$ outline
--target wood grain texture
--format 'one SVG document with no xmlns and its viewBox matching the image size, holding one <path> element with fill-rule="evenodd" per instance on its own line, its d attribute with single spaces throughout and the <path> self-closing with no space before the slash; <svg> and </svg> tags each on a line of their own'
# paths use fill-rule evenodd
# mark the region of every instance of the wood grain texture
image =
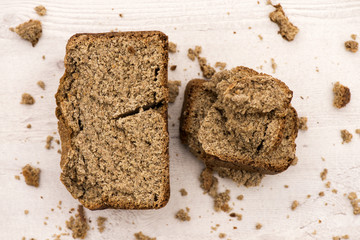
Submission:
<svg viewBox="0 0 360 240">
<path fill-rule="evenodd" d="M 0 221 L 0 239 L 19 239 L 23 236 L 49 240 L 54 233 L 66 232 L 65 221 L 70 215 L 68 211 L 78 204 L 59 181 L 60 167 L 60 155 L 56 152 L 59 146 L 53 142 L 54 149 L 45 150 L 45 137 L 52 134 L 57 140 L 57 121 L 55 117 L 55 93 L 64 70 L 63 63 L 66 40 L 76 32 L 104 32 L 112 30 L 159 30 L 166 33 L 170 40 L 178 44 L 179 53 L 171 54 L 169 65 L 176 64 L 178 69 L 169 72 L 169 79 L 182 81 L 180 93 L 175 103 L 169 106 L 171 194 L 169 204 L 163 209 L 155 211 L 128 211 L 122 210 L 86 211 L 95 229 L 90 231 L 87 239 L 132 239 L 134 233 L 139 231 L 159 239 L 217 239 L 220 232 L 226 232 L 229 239 L 330 239 L 334 236 L 348 234 L 353 239 L 360 239 L 360 218 L 352 214 L 351 206 L 344 193 L 355 191 L 360 195 L 359 135 L 355 134 L 355 129 L 360 127 L 360 67 L 360 53 L 345 52 L 344 42 L 350 39 L 351 34 L 360 35 L 360 0 L 300 0 L 272 1 L 282 4 L 290 20 L 301 30 L 293 42 L 284 41 L 277 33 L 278 27 L 268 19 L 268 14 L 274 9 L 263 1 L 250 0 L 238 1 L 233 0 L 135 1 L 69 1 L 1 0 L 0 5 L 0 71 L 1 75 L 0 102 L 0 153 L 1 158 L 0 179 L 2 186 L 0 193 L 1 216 Z M 226 62 L 228 68 L 243 65 L 272 75 L 270 58 L 274 58 L 278 66 L 274 76 L 285 82 L 294 93 L 293 104 L 299 115 L 308 117 L 309 131 L 299 133 L 297 140 L 299 164 L 278 175 L 265 177 L 260 187 L 252 188 L 238 187 L 228 179 L 220 179 L 220 190 L 230 189 L 234 212 L 243 214 L 243 221 L 231 220 L 226 213 L 213 213 L 211 199 L 200 190 L 198 178 L 203 166 L 179 141 L 178 123 L 186 83 L 200 73 L 198 63 L 187 59 L 187 49 L 196 45 L 203 46 L 203 54 L 213 66 L 217 60 Z M 44 34 L 35 48 L 7 29 L 30 19 L 42 20 Z M 32 188 L 14 178 L 27 162 L 39 167 L 42 171 L 39 189 Z M 338 80 L 351 89 L 352 99 L 345 108 L 339 110 L 332 107 L 332 84 Z M 190 208 L 191 221 L 183 223 L 174 218 L 176 211 L 187 206 Z M 32 106 L 19 105 L 22 92 L 31 93 L 37 102 Z M 101 234 L 96 230 L 95 219 L 99 216 L 109 217 L 105 231 Z M 341 144 L 340 129 L 348 129 L 354 136 L 350 144 Z M 331 183 L 331 189 L 326 189 L 319 173 L 325 168 L 329 170 L 328 179 Z M 43 4 L 49 10 L 44 18 L 36 15 L 33 7 Z M 290 211 L 292 200 L 299 200 L 300 206 L 294 211 Z M 44 91 L 35 84 L 42 79 L 47 86 Z M 189 194 L 185 197 L 180 197 L 179 188 L 185 188 Z M 240 193 L 246 196 L 242 202 L 235 199 Z M 254 230 L 258 221 L 264 226 L 261 230 Z M 220 224 L 219 229 L 211 234 L 211 227 Z M 324 197 L 317 196 L 320 191 L 326 192 Z M 57 208 L 59 200 L 63 201 L 61 209 Z M 33 124 L 31 129 L 25 128 L 28 123 Z M 330 192 L 334 188 L 338 190 L 337 194 Z M 31 212 L 24 216 L 25 208 Z M 62 226 L 61 231 L 55 226 Z M 311 234 L 316 229 L 317 235 Z"/>
</svg>

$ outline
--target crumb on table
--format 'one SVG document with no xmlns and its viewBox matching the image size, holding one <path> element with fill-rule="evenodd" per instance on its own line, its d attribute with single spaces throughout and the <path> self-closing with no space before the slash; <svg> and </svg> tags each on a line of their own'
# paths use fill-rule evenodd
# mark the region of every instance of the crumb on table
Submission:
<svg viewBox="0 0 360 240">
<path fill-rule="evenodd" d="M 299 202 L 296 200 L 295 200 L 292 202 L 291 209 L 293 211 L 299 206 Z"/>
<path fill-rule="evenodd" d="M 175 71 L 177 67 L 177 65 L 171 65 L 170 68 L 171 71 Z"/>
<path fill-rule="evenodd" d="M 184 209 L 180 209 L 175 215 L 175 218 L 180 220 L 181 221 L 190 221 L 191 219 L 192 218 L 188 215 L 189 209 L 190 208 L 186 208 L 186 212 Z"/>
<path fill-rule="evenodd" d="M 10 28 L 10 30 L 18 34 L 21 38 L 30 42 L 34 48 L 35 46 L 38 42 L 42 34 L 42 25 L 40 21 L 31 19 L 27 22 L 25 22 L 19 25 L 15 28 Z"/>
<path fill-rule="evenodd" d="M 306 117 L 300 117 L 299 120 L 299 129 L 304 131 L 308 130 L 307 124 L 308 118 Z"/>
<path fill-rule="evenodd" d="M 328 171 L 328 169 L 324 168 L 324 170 L 320 173 L 320 177 L 323 182 L 325 179 L 326 179 Z"/>
<path fill-rule="evenodd" d="M 45 83 L 42 81 L 38 81 L 37 84 L 38 86 L 44 90 L 45 90 Z"/>
<path fill-rule="evenodd" d="M 47 9 L 42 5 L 38 5 L 40 6 L 36 6 L 34 9 L 39 16 L 45 16 L 47 12 Z"/>
<path fill-rule="evenodd" d="M 347 41 L 344 43 L 345 47 L 346 50 L 354 53 L 358 51 L 358 42 L 353 40 L 348 40 L 350 41 Z"/>
<path fill-rule="evenodd" d="M 337 81 L 334 85 L 333 89 L 334 97 L 333 104 L 336 108 L 340 108 L 344 107 L 350 102 L 351 96 L 350 89 L 347 87 L 343 85 L 342 85 L 338 82 Z"/>
<path fill-rule="evenodd" d="M 221 239 L 226 237 L 226 234 L 224 233 L 219 233 L 219 238 Z"/>
<path fill-rule="evenodd" d="M 31 186 L 38 187 L 39 185 L 40 174 L 41 170 L 39 168 L 35 168 L 33 167 L 29 164 L 28 164 L 22 168 L 22 173 L 25 179 L 26 184 Z"/>
<path fill-rule="evenodd" d="M 273 70 L 273 73 L 276 73 L 277 65 L 274 59 L 275 58 L 271 58 L 271 66 Z"/>
<path fill-rule="evenodd" d="M 82 205 L 79 205 L 78 208 L 77 213 L 74 218 L 72 215 L 70 218 L 66 223 L 67 228 L 71 230 L 73 238 L 79 238 L 84 239 L 86 236 L 88 229 L 89 231 L 89 226 L 86 218 L 84 209 Z"/>
<path fill-rule="evenodd" d="M 188 195 L 187 191 L 183 188 L 178 191 L 181 193 L 181 196 L 187 196 Z"/>
<path fill-rule="evenodd" d="M 101 234 L 105 229 L 105 223 L 107 219 L 108 218 L 99 216 L 97 219 L 98 232 L 99 231 Z"/>
<path fill-rule="evenodd" d="M 141 231 L 139 232 L 134 234 L 135 239 L 138 240 L 156 240 L 156 238 L 152 238 L 146 235 L 144 235 Z"/>
<path fill-rule="evenodd" d="M 262 224 L 258 223 L 257 223 L 255 227 L 257 229 L 255 230 L 260 230 L 262 228 Z"/>
<path fill-rule="evenodd" d="M 295 37 L 299 31 L 299 29 L 291 23 L 282 8 L 281 4 L 277 4 L 277 5 L 272 6 L 276 8 L 275 11 L 271 12 L 269 15 L 270 20 L 278 25 L 280 29 L 278 33 L 286 40 L 289 41 L 293 41 Z"/>
<path fill-rule="evenodd" d="M 171 42 L 169 42 L 169 52 L 171 53 L 175 53 L 176 52 L 177 46 L 175 43 Z"/>
<path fill-rule="evenodd" d="M 26 127 L 30 129 L 32 126 L 31 124 L 27 124 L 27 126 Z"/>
<path fill-rule="evenodd" d="M 47 149 L 51 149 L 51 145 L 52 141 L 54 138 L 54 137 L 49 135 L 48 137 L 47 135 L 45 148 Z"/>
<path fill-rule="evenodd" d="M 348 130 L 344 129 L 342 130 L 341 131 L 341 137 L 343 141 L 342 140 L 342 144 L 351 142 L 353 136 Z"/>
<path fill-rule="evenodd" d="M 353 214 L 355 215 L 359 215 L 360 213 L 360 199 L 358 199 L 357 194 L 354 192 L 350 192 L 348 195 L 348 199 L 349 199 L 351 204 L 353 208 Z"/>
<path fill-rule="evenodd" d="M 181 85 L 181 81 L 173 81 L 169 80 L 168 82 L 169 92 L 169 103 L 174 103 L 179 93 L 179 88 Z"/>
<path fill-rule="evenodd" d="M 21 104 L 32 105 L 35 103 L 35 99 L 29 94 L 27 93 L 23 93 L 22 96 L 21 102 L 20 102 Z"/>
</svg>

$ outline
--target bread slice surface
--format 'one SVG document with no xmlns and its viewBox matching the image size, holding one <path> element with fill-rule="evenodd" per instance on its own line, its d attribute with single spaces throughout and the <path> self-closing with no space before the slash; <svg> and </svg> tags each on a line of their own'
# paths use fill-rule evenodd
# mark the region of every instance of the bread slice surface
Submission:
<svg viewBox="0 0 360 240">
<path fill-rule="evenodd" d="M 60 81 L 60 85 L 56 97 L 57 108 L 56 113 L 62 145 L 62 153 L 60 166 L 62 170 L 61 179 L 70 193 L 89 209 L 116 208 L 136 209 L 159 208 L 165 206 L 169 197 L 169 167 L 167 117 L 168 90 L 167 85 L 168 42 L 165 34 L 155 31 L 150 32 L 130 32 L 91 34 L 77 34 L 70 38 L 66 47 L 65 66 L 65 72 Z"/>
</svg>

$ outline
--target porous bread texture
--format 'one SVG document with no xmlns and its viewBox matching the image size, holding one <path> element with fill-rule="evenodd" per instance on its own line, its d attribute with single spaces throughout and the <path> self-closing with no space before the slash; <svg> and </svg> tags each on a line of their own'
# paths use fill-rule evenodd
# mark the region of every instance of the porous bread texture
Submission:
<svg viewBox="0 0 360 240">
<path fill-rule="evenodd" d="M 65 66 L 64 76 L 60 80 L 60 84 L 56 97 L 57 108 L 56 115 L 59 120 L 58 124 L 62 145 L 61 167 L 62 171 L 60 178 L 73 197 L 78 199 L 86 208 L 93 209 L 111 208 L 140 209 L 159 208 L 165 206 L 169 198 L 169 159 L 168 150 L 167 111 L 168 96 L 167 79 L 168 45 L 167 36 L 160 32 L 133 32 L 90 34 L 77 34 L 71 37 L 66 47 Z"/>
<path fill-rule="evenodd" d="M 292 93 L 284 83 L 265 74 L 260 74 L 253 70 L 243 67 L 238 67 L 228 71 L 223 71 L 214 75 L 211 81 L 197 80 L 190 81 L 186 88 L 180 127 L 181 139 L 185 144 L 189 145 L 191 151 L 209 167 L 224 167 L 270 174 L 274 174 L 286 170 L 295 158 L 295 139 L 297 135 L 298 127 L 296 110 L 290 105 Z"/>
</svg>

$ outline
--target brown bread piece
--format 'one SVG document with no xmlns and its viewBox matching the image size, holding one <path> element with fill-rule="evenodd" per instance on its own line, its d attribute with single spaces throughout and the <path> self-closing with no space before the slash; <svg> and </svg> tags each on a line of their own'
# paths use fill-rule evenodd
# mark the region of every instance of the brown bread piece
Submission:
<svg viewBox="0 0 360 240">
<path fill-rule="evenodd" d="M 167 119 L 167 106 L 169 95 L 167 85 L 168 44 L 167 36 L 160 32 L 132 32 L 89 34 L 77 34 L 71 37 L 66 47 L 65 66 L 65 72 L 60 81 L 60 85 L 56 96 L 58 125 L 62 146 L 61 166 L 62 172 L 60 178 L 70 193 L 89 209 L 115 208 L 132 209 L 142 209 L 161 208 L 167 204 L 169 197 L 169 165 Z"/>
</svg>

